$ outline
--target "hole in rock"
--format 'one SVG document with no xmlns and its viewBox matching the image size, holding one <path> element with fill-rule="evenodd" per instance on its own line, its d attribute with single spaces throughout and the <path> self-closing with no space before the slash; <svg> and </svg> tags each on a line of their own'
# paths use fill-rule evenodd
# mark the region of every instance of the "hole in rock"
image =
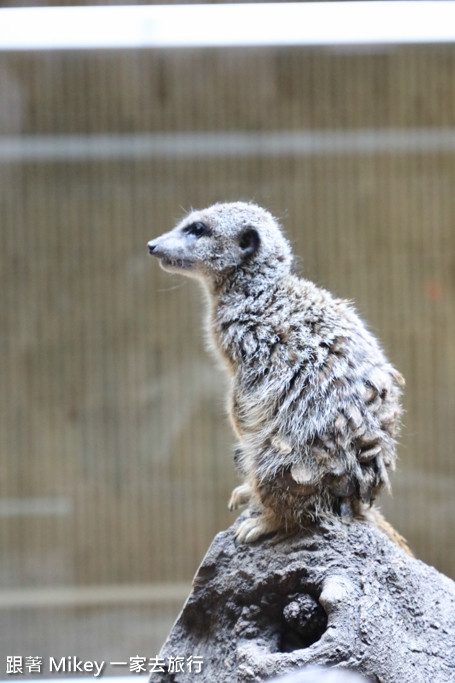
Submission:
<svg viewBox="0 0 455 683">
<path fill-rule="evenodd" d="M 321 605 L 311 596 L 307 594 L 297 595 L 283 608 L 283 617 L 281 635 L 278 649 L 282 652 L 291 652 L 298 649 L 306 648 L 319 640 L 327 628 L 327 616 Z"/>
</svg>

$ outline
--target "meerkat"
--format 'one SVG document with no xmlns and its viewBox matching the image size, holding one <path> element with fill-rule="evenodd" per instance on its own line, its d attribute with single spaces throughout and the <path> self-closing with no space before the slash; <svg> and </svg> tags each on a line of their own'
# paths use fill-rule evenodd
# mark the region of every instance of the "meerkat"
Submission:
<svg viewBox="0 0 455 683">
<path fill-rule="evenodd" d="M 228 411 L 238 441 L 235 462 L 245 481 L 233 491 L 229 504 L 231 510 L 254 501 L 254 513 L 241 522 L 236 533 L 237 542 L 252 542 L 271 532 L 304 528 L 315 521 L 333 515 L 370 521 L 408 551 L 406 543 L 372 504 L 381 489 L 390 489 L 388 472 L 396 466 L 396 443 L 402 410 L 400 400 L 403 377 L 387 360 L 380 346 L 349 303 L 293 273 L 292 249 L 276 219 L 266 210 L 249 202 L 219 203 L 204 210 L 190 212 L 174 229 L 147 243 L 150 253 L 158 258 L 163 269 L 197 278 L 203 284 L 208 303 L 206 326 L 210 346 L 221 359 L 230 376 Z"/>
</svg>

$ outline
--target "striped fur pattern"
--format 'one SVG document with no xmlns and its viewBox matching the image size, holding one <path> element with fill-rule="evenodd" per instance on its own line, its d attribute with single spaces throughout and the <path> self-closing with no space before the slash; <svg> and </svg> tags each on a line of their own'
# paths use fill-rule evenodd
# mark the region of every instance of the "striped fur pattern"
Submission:
<svg viewBox="0 0 455 683">
<path fill-rule="evenodd" d="M 209 343 L 226 367 L 231 378 L 228 410 L 238 441 L 236 464 L 245 482 L 231 494 L 231 509 L 254 500 L 261 513 L 244 520 L 238 531 L 238 540 L 250 542 L 269 532 L 279 529 L 291 530 L 328 515 L 372 519 L 370 507 L 380 490 L 389 487 L 389 472 L 394 469 L 401 412 L 400 395 L 404 379 L 387 360 L 378 342 L 365 326 L 349 302 L 338 299 L 316 285 L 293 274 L 291 249 L 276 220 L 265 210 L 253 204 L 239 202 L 215 205 L 205 210 L 192 212 L 172 231 L 149 243 L 150 251 L 159 258 L 163 268 L 197 277 L 203 283 L 208 296 L 207 333 Z"/>
</svg>

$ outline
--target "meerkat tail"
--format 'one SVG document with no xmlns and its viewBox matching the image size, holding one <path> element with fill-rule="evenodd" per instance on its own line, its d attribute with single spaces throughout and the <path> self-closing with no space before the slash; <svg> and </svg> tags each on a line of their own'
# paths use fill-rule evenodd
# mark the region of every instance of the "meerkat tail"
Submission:
<svg viewBox="0 0 455 683">
<path fill-rule="evenodd" d="M 398 532 L 394 528 L 385 518 L 379 510 L 379 509 L 373 506 L 364 511 L 362 515 L 364 519 L 370 523 L 385 534 L 390 540 L 403 549 L 406 553 L 412 557 L 414 557 L 413 551 L 411 551 L 405 538 Z"/>
</svg>

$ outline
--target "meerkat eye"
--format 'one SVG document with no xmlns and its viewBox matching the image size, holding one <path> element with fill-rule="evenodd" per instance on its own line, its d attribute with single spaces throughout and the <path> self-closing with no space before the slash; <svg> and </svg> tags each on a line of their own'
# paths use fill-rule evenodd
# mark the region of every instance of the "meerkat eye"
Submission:
<svg viewBox="0 0 455 683">
<path fill-rule="evenodd" d="M 201 222 L 195 222 L 185 227 L 183 230 L 184 234 L 192 235 L 198 238 L 203 236 L 207 236 L 211 234 L 211 230 L 208 226 Z"/>
</svg>

